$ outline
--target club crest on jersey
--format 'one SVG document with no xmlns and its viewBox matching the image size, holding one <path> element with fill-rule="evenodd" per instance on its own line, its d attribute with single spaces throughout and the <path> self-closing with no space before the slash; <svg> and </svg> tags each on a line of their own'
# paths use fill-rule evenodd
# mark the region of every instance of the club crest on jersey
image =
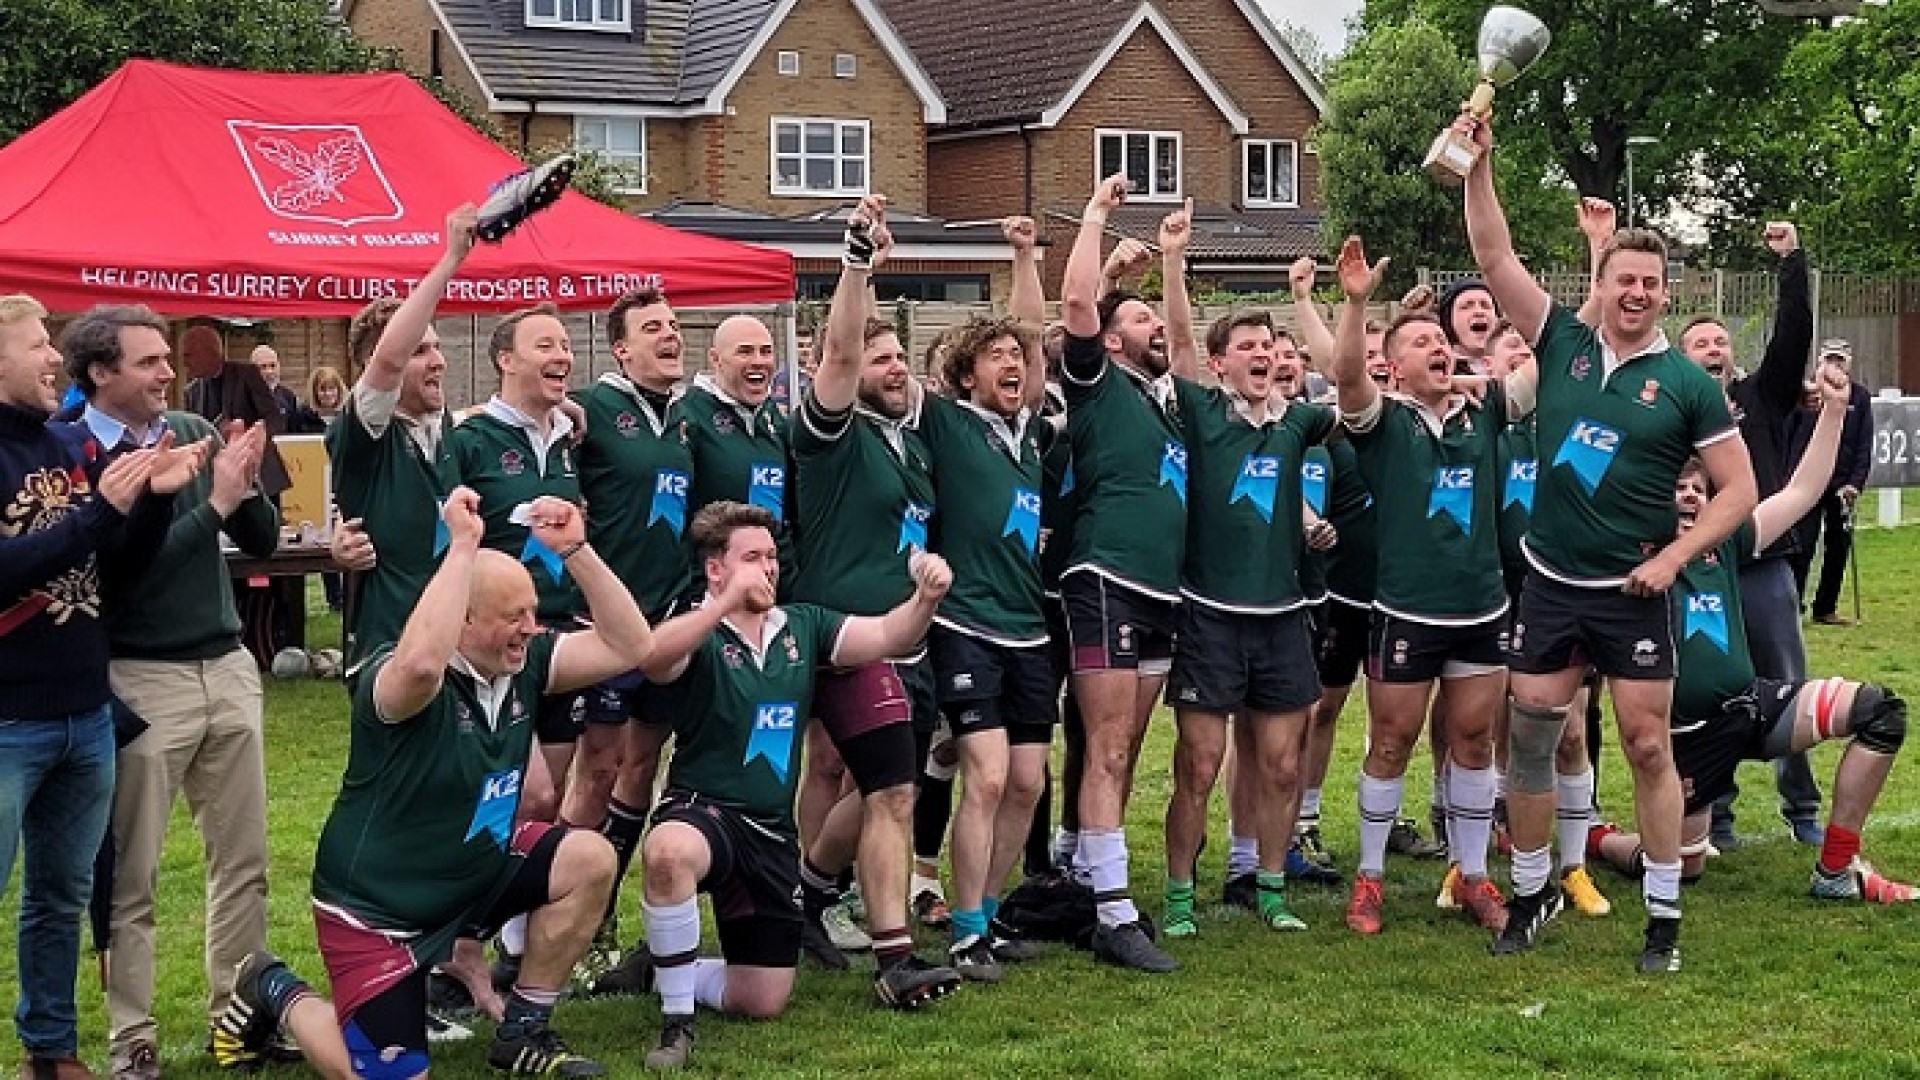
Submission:
<svg viewBox="0 0 1920 1080">
<path fill-rule="evenodd" d="M 1454 521 L 1465 534 L 1471 534 L 1473 506 L 1474 470 L 1473 466 L 1441 466 L 1436 469 L 1433 477 L 1427 516 L 1431 518 L 1443 514 Z"/>
<path fill-rule="evenodd" d="M 508 449 L 501 454 L 499 462 L 502 473 L 508 476 L 519 476 L 525 472 L 525 460 L 518 450 Z"/>
<path fill-rule="evenodd" d="M 729 410 L 723 408 L 715 411 L 712 417 L 712 424 L 717 433 L 724 435 L 734 434 L 738 427 L 735 417 Z"/>
<path fill-rule="evenodd" d="M 676 539 L 682 535 L 686 520 L 687 502 L 690 480 L 686 473 L 675 470 L 662 469 L 656 473 L 656 482 L 647 523 L 649 528 L 657 522 L 665 522 Z"/>
<path fill-rule="evenodd" d="M 1583 381 L 1587 378 L 1591 370 L 1591 362 L 1588 356 L 1582 354 L 1573 358 L 1569 367 L 1569 374 L 1573 379 Z"/>
<path fill-rule="evenodd" d="M 748 504 L 768 511 L 778 522 L 783 520 L 785 467 L 779 465 L 757 463 L 750 466 L 749 475 Z"/>
<path fill-rule="evenodd" d="M 1687 596 L 1684 620 L 1683 638 L 1689 640 L 1697 635 L 1703 637 L 1719 651 L 1726 655 L 1730 650 L 1728 621 L 1724 596 L 1718 592 L 1708 593 L 1695 593 Z"/>
<path fill-rule="evenodd" d="M 1030 489 L 1014 488 L 1006 520 L 1001 537 L 1018 536 L 1030 560 L 1038 551 L 1040 523 L 1041 498 L 1039 493 Z"/>
<path fill-rule="evenodd" d="M 1159 486 L 1171 486 L 1183 505 L 1186 503 L 1188 462 L 1186 449 L 1179 441 L 1167 440 L 1164 445 L 1158 480 Z"/>
<path fill-rule="evenodd" d="M 1537 459 L 1516 459 L 1511 462 L 1503 495 L 1503 508 L 1518 505 L 1524 513 L 1531 514 L 1537 478 Z"/>
<path fill-rule="evenodd" d="M 1651 408 L 1657 404 L 1659 395 L 1660 385 L 1656 379 L 1647 379 L 1638 396 L 1639 401 L 1643 406 Z"/>
<path fill-rule="evenodd" d="M 1325 516 L 1326 512 L 1328 483 L 1328 466 L 1323 462 L 1315 460 L 1307 460 L 1302 463 L 1301 473 L 1303 498 L 1316 515 Z"/>
<path fill-rule="evenodd" d="M 764 758 L 781 783 L 787 783 L 794 735 L 797 724 L 797 704 L 790 702 L 764 703 L 757 706 L 743 765 L 750 765 L 758 758 Z"/>
<path fill-rule="evenodd" d="M 632 413 L 624 410 L 617 414 L 614 421 L 616 430 L 624 437 L 631 439 L 638 436 L 638 418 Z"/>
<path fill-rule="evenodd" d="M 796 640 L 790 631 L 783 631 L 780 644 L 789 663 L 797 665 L 800 661 L 800 656 Z"/>
<path fill-rule="evenodd" d="M 731 670 L 740 670 L 744 664 L 744 653 L 740 647 L 731 643 L 725 643 L 721 650 L 723 663 Z"/>
<path fill-rule="evenodd" d="M 932 512 L 932 508 L 910 501 L 903 510 L 896 553 L 905 553 L 928 550 L 928 526 Z"/>
<path fill-rule="evenodd" d="M 463 841 L 470 841 L 484 833 L 503 851 L 507 849 L 520 794 L 521 770 L 516 767 L 491 773 L 482 779 L 472 819 Z"/>
<path fill-rule="evenodd" d="M 1276 455 L 1246 455 L 1230 493 L 1229 505 L 1245 500 L 1250 503 L 1265 522 L 1272 523 L 1278 483 L 1281 470 L 1281 461 Z"/>
<path fill-rule="evenodd" d="M 1568 465 L 1588 495 L 1596 492 L 1612 463 L 1623 439 L 1622 432 L 1612 427 L 1580 416 L 1576 419 L 1564 439 L 1553 462 L 1553 466 Z"/>
</svg>

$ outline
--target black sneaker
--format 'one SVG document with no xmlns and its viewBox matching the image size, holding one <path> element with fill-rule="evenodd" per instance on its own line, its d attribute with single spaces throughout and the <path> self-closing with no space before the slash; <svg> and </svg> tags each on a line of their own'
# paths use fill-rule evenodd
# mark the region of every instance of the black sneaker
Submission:
<svg viewBox="0 0 1920 1080">
<path fill-rule="evenodd" d="M 1642 974 L 1678 973 L 1681 969 L 1681 957 L 1678 941 L 1680 918 L 1649 917 L 1645 931 L 1645 944 L 1637 963 L 1637 970 Z"/>
<path fill-rule="evenodd" d="M 1562 910 L 1564 899 L 1558 887 L 1550 881 L 1540 892 L 1529 895 L 1514 894 L 1507 900 L 1507 925 L 1489 946 L 1493 955 L 1507 955 L 1532 950 L 1543 927 Z"/>
<path fill-rule="evenodd" d="M 279 1019 L 269 1007 L 262 989 L 262 979 L 276 968 L 284 969 L 286 965 L 270 952 L 261 950 L 246 956 L 236 969 L 228 1007 L 213 1021 L 209 1051 L 216 1064 L 224 1070 L 256 1065 L 261 1062 L 269 1043 L 279 1028 Z"/>
<path fill-rule="evenodd" d="M 695 1039 L 693 1015 L 669 1015 L 664 1017 L 664 1024 L 656 1047 L 645 1055 L 644 1066 L 651 1070 L 662 1071 L 679 1070 L 688 1066 Z"/>
<path fill-rule="evenodd" d="M 876 975 L 873 985 L 875 996 L 879 1003 L 891 1008 L 906 1010 L 916 1009 L 954 992 L 961 985 L 961 975 L 951 968 L 931 964 L 911 954 L 906 958 L 883 969 Z"/>
<path fill-rule="evenodd" d="M 625 953 L 620 962 L 602 974 L 594 981 L 589 990 L 589 997 L 639 996 L 651 992 L 655 984 L 655 970 L 646 942 L 641 940 Z"/>
<path fill-rule="evenodd" d="M 425 1029 L 429 1043 L 446 1043 L 470 1040 L 474 1034 L 473 1030 L 464 1023 L 448 1014 L 429 1006 L 425 1016 Z"/>
<path fill-rule="evenodd" d="M 503 995 L 510 993 L 517 981 L 521 968 L 521 957 L 510 954 L 496 941 L 496 958 L 490 968 L 490 978 L 495 991 Z"/>
<path fill-rule="evenodd" d="M 459 979 L 436 969 L 429 973 L 427 984 L 427 1006 L 430 1012 L 438 1014 L 450 1020 L 463 1023 L 478 1018 L 479 1012 L 470 991 Z"/>
<path fill-rule="evenodd" d="M 843 952 L 833 944 L 819 914 L 802 909 L 801 946 L 804 954 L 825 970 L 844 971 L 851 969 L 850 962 Z"/>
<path fill-rule="evenodd" d="M 515 1075 L 579 1078 L 605 1076 L 609 1070 L 600 1063 L 571 1051 L 557 1032 L 545 1024 L 501 1024 L 487 1052 L 487 1062 L 492 1068 Z"/>
<path fill-rule="evenodd" d="M 948 954 L 949 966 L 967 980 L 986 983 L 999 983 L 1005 974 L 987 938 L 978 934 L 969 936 L 951 947 Z"/>
<path fill-rule="evenodd" d="M 1256 875 L 1251 873 L 1230 876 L 1223 884 L 1221 902 L 1225 906 L 1242 908 L 1251 911 L 1258 911 L 1258 895 Z"/>
<path fill-rule="evenodd" d="M 1151 973 L 1171 973 L 1179 968 L 1178 962 L 1155 944 L 1139 921 L 1112 927 L 1102 924 L 1095 929 L 1092 942 L 1092 950 L 1096 958 L 1112 965 Z"/>
<path fill-rule="evenodd" d="M 989 922 L 988 944 L 996 959 L 1004 963 L 1018 963 L 1036 959 L 1044 952 L 1038 943 L 1026 940 L 997 918 Z"/>
<path fill-rule="evenodd" d="M 1446 844 L 1422 837 L 1415 820 L 1405 817 L 1398 817 L 1392 824 L 1388 837 L 1387 850 L 1391 853 L 1422 860 L 1440 859 L 1447 854 Z M 1441 829 L 1445 825 L 1442 818 Z"/>
</svg>

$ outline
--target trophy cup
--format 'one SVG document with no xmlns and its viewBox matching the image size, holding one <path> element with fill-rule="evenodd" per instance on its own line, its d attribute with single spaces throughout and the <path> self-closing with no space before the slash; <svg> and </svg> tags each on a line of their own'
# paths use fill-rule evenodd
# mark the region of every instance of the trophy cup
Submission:
<svg viewBox="0 0 1920 1080">
<path fill-rule="evenodd" d="M 1465 108 L 1478 122 L 1489 116 L 1495 89 L 1509 84 L 1539 58 L 1552 38 L 1546 25 L 1528 12 L 1509 6 L 1494 6 L 1485 15 L 1478 35 L 1477 50 L 1480 78 Z M 1428 173 L 1437 181 L 1454 187 L 1462 183 L 1480 156 L 1480 148 L 1467 136 L 1448 127 L 1434 141 L 1423 164 Z"/>
</svg>

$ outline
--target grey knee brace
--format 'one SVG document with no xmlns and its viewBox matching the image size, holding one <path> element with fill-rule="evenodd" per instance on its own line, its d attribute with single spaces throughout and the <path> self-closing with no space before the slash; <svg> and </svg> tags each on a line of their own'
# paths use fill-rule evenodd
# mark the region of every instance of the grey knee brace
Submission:
<svg viewBox="0 0 1920 1080">
<path fill-rule="evenodd" d="M 1896 754 L 1903 743 L 1906 732 L 1906 710 L 1903 700 L 1896 694 L 1877 684 L 1862 684 L 1856 693 L 1850 718 L 1854 738 L 1865 748 L 1888 755 Z"/>
<path fill-rule="evenodd" d="M 1565 707 L 1534 707 L 1516 701 L 1512 704 L 1509 741 L 1508 785 L 1515 791 L 1531 794 L 1545 794 L 1555 791 L 1554 757 L 1569 709 Z"/>
</svg>

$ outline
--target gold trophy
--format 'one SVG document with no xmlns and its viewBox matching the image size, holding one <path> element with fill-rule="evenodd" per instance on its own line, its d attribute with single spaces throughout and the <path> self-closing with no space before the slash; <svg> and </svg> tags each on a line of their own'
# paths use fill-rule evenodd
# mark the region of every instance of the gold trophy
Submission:
<svg viewBox="0 0 1920 1080">
<path fill-rule="evenodd" d="M 1485 14 L 1476 43 L 1480 78 L 1465 108 L 1478 122 L 1489 116 L 1495 89 L 1510 84 L 1539 58 L 1551 40 L 1550 30 L 1540 20 L 1528 12 L 1509 6 L 1494 6 Z M 1480 156 L 1480 148 L 1467 136 L 1448 127 L 1439 134 L 1428 153 L 1423 166 L 1434 179 L 1450 186 L 1460 186 Z"/>
</svg>

